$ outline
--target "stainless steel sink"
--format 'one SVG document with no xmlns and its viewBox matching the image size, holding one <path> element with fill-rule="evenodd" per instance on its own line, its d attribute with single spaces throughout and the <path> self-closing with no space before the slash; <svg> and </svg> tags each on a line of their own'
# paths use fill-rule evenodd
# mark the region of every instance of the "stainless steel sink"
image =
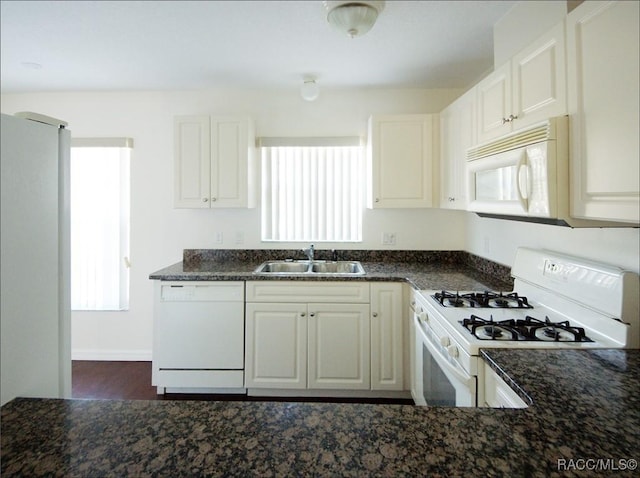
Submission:
<svg viewBox="0 0 640 478">
<path fill-rule="evenodd" d="M 275 275 L 301 275 L 303 274 L 312 276 L 325 274 L 348 275 L 363 275 L 365 272 L 361 264 L 355 261 L 268 261 L 260 265 L 255 271 L 256 274 Z"/>
<path fill-rule="evenodd" d="M 346 274 L 363 274 L 364 270 L 359 262 L 351 261 L 338 261 L 334 262 L 314 262 L 312 265 L 312 272 L 317 273 Z"/>
<path fill-rule="evenodd" d="M 255 272 L 260 273 L 281 274 L 285 273 L 289 274 L 294 273 L 306 273 L 309 269 L 309 261 L 298 261 L 294 262 L 282 261 L 272 261 L 270 262 L 265 262 L 258 267 Z"/>
</svg>

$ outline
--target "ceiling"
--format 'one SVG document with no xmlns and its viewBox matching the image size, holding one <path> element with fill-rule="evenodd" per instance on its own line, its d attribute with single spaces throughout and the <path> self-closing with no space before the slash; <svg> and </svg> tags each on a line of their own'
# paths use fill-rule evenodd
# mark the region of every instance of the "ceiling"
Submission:
<svg viewBox="0 0 640 478">
<path fill-rule="evenodd" d="M 351 39 L 336 32 L 328 25 L 322 1 L 14 1 L 1 0 L 1 92 L 66 91 L 166 90 L 221 88 L 280 89 L 300 86 L 305 75 L 315 76 L 320 88 L 379 87 L 423 88 L 466 88 L 493 67 L 493 26 L 517 1 L 388 1 L 372 30 L 362 37 Z"/>
</svg>

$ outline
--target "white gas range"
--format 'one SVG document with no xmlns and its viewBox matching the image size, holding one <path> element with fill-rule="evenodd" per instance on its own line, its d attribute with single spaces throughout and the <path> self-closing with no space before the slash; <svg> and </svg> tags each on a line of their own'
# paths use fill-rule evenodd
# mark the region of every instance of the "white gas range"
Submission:
<svg viewBox="0 0 640 478">
<path fill-rule="evenodd" d="M 411 335 L 412 353 L 412 395 L 417 405 L 477 406 L 478 402 L 478 377 L 481 373 L 479 350 L 483 348 L 551 348 L 574 349 L 603 348 L 640 348 L 639 280 L 637 274 L 611 266 L 548 251 L 519 248 L 511 274 L 515 279 L 513 292 L 474 291 L 418 291 L 412 299 L 413 314 Z"/>
</svg>

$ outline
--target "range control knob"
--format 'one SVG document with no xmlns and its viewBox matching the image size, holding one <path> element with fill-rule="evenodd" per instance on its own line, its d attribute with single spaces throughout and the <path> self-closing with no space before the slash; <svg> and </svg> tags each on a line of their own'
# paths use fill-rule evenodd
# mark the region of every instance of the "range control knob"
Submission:
<svg viewBox="0 0 640 478">
<path fill-rule="evenodd" d="M 440 344 L 444 347 L 448 347 L 450 344 L 450 340 L 448 336 L 444 336 L 440 338 Z"/>
<path fill-rule="evenodd" d="M 447 349 L 448 354 L 453 358 L 457 358 L 459 355 L 458 347 L 455 345 L 450 345 Z"/>
</svg>

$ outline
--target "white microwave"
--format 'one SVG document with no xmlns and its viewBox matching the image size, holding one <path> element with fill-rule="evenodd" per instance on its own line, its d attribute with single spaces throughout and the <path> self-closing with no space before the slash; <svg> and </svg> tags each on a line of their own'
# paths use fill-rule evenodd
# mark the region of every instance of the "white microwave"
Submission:
<svg viewBox="0 0 640 478">
<path fill-rule="evenodd" d="M 619 223 L 578 219 L 570 217 L 569 142 L 569 118 L 561 115 L 467 150 L 468 198 L 468 209 L 481 216 L 576 227 L 624 226 Z"/>
<path fill-rule="evenodd" d="M 569 182 L 568 173 L 569 158 L 568 143 L 568 118 L 564 116 L 550 119 L 544 122 L 471 149 L 467 153 L 467 164 L 469 191 L 469 210 L 490 215 L 545 219 L 549 222 L 556 222 L 568 219 Z"/>
</svg>

